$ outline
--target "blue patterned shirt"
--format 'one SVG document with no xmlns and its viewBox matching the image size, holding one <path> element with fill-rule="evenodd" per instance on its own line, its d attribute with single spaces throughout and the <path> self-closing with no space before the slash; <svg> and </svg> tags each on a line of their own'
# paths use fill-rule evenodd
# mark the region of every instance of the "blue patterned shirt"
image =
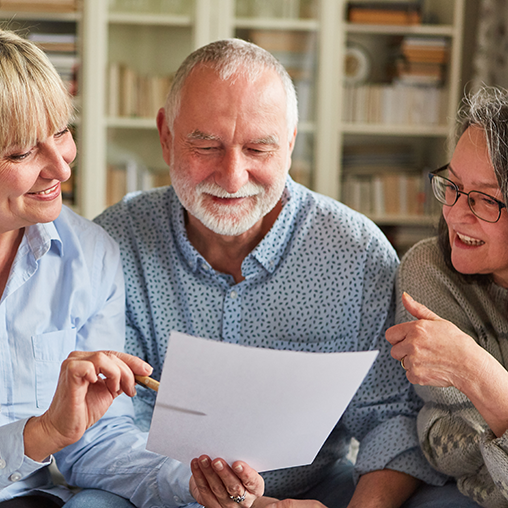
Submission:
<svg viewBox="0 0 508 508">
<path fill-rule="evenodd" d="M 384 339 L 385 329 L 393 324 L 394 310 L 392 291 L 398 260 L 392 247 L 376 226 L 362 215 L 331 199 L 312 192 L 288 179 L 282 199 L 283 208 L 271 230 L 242 263 L 243 282 L 236 283 L 231 275 L 216 272 L 189 242 L 185 228 L 184 211 L 173 189 L 168 187 L 130 194 L 96 219 L 120 244 L 127 292 L 127 351 L 144 359 L 154 367 L 154 377 L 160 378 L 170 331 L 175 330 L 201 337 L 251 346 L 300 351 L 334 352 L 380 350 L 378 358 L 346 411 L 311 465 L 264 473 L 267 496 L 294 497 L 319 482 L 329 471 L 332 464 L 347 454 L 352 436 L 361 442 L 356 468 L 357 475 L 386 467 L 405 472 L 430 483 L 440 482 L 419 450 L 414 419 L 420 405 L 399 363 L 389 356 L 389 343 Z M 136 408 L 139 425 L 148 427 L 155 400 L 153 392 L 138 390 Z"/>
</svg>

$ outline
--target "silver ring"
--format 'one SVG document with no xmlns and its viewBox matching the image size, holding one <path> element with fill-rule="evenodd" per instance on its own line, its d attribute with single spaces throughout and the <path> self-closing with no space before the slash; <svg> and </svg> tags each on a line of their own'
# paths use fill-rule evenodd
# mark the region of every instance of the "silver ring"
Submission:
<svg viewBox="0 0 508 508">
<path fill-rule="evenodd" d="M 405 367 L 404 363 L 404 360 L 406 356 L 404 356 L 400 361 L 402 367 L 405 371 L 409 370 Z"/>
<path fill-rule="evenodd" d="M 241 496 L 229 496 L 234 502 L 238 503 L 242 503 L 246 498 L 246 495 L 247 491 L 245 488 L 245 491 L 243 495 Z"/>
</svg>

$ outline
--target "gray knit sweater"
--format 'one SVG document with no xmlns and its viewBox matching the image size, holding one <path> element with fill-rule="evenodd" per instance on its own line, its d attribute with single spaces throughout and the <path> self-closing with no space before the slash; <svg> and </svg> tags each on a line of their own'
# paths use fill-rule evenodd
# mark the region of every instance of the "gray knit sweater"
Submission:
<svg viewBox="0 0 508 508">
<path fill-rule="evenodd" d="M 426 403 L 418 416 L 418 432 L 421 446 L 431 465 L 440 471 L 456 478 L 460 491 L 484 507 L 493 508 L 508 507 L 508 431 L 500 438 L 495 437 L 480 414 L 465 395 L 455 388 L 442 388 L 415 386 L 416 390 Z M 474 283 L 466 283 L 446 266 L 435 237 L 421 242 L 409 251 L 401 262 L 397 280 L 397 323 L 406 322 L 414 319 L 404 308 L 401 302 L 401 295 L 404 290 L 441 317 L 452 322 L 473 338 L 505 367 L 508 363 L 508 291 L 492 283 L 484 286 Z"/>
</svg>

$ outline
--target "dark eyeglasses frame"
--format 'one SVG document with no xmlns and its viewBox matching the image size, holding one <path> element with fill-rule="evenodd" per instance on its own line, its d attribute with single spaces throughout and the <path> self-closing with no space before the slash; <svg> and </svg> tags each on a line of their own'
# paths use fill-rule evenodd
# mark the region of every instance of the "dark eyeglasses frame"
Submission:
<svg viewBox="0 0 508 508">
<path fill-rule="evenodd" d="M 455 205 L 459 198 L 461 194 L 467 197 L 468 206 L 473 214 L 479 219 L 489 223 L 495 223 L 499 221 L 503 207 L 508 209 L 506 204 L 497 199 L 490 195 L 480 191 L 473 190 L 467 193 L 463 191 L 461 191 L 455 183 L 447 178 L 438 175 L 438 173 L 448 169 L 449 167 L 449 162 L 447 164 L 429 173 L 429 178 L 432 185 L 432 180 L 434 176 L 438 176 L 443 179 L 449 182 L 455 188 L 456 192 L 456 197 L 455 201 L 451 204 L 444 203 L 438 199 L 443 205 L 451 207 Z M 472 206 L 470 198 L 470 194 L 472 192 L 486 196 L 490 199 L 497 203 L 499 208 L 497 220 L 491 221 L 487 220 L 477 215 Z"/>
</svg>

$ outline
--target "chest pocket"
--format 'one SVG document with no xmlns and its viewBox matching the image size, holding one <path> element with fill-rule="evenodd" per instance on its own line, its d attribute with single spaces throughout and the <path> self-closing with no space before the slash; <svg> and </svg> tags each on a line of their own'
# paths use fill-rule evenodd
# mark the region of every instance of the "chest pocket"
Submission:
<svg viewBox="0 0 508 508">
<path fill-rule="evenodd" d="M 58 331 L 32 336 L 32 344 L 35 362 L 35 375 L 36 403 L 37 407 L 44 410 L 48 408 L 53 398 L 57 386 L 61 364 L 76 347 L 76 329 Z"/>
</svg>

